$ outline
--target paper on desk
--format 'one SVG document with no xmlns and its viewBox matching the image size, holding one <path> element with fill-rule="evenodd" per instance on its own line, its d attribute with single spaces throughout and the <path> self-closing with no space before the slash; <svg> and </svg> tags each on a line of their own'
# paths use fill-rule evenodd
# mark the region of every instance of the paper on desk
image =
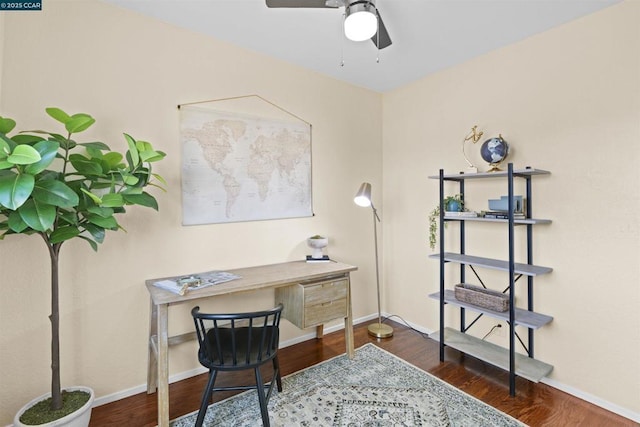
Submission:
<svg viewBox="0 0 640 427">
<path fill-rule="evenodd" d="M 204 273 L 196 275 L 187 276 L 190 280 L 191 278 L 199 280 L 200 283 L 196 285 L 190 284 L 182 284 L 177 280 L 163 280 L 155 282 L 153 285 L 179 295 L 184 295 L 189 291 L 195 290 L 237 279 L 241 277 L 235 274 L 221 271 L 214 271 L 212 272 Z"/>
</svg>

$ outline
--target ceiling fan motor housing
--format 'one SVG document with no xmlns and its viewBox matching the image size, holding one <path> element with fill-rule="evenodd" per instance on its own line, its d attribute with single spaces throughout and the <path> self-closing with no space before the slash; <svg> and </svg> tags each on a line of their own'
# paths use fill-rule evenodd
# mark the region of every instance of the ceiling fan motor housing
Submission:
<svg viewBox="0 0 640 427">
<path fill-rule="evenodd" d="M 364 0 L 352 2 L 345 6 L 345 23 L 344 21 L 345 34 L 348 39 L 355 41 L 363 41 L 372 38 L 378 30 L 378 15 L 376 7 L 372 1 Z"/>
</svg>

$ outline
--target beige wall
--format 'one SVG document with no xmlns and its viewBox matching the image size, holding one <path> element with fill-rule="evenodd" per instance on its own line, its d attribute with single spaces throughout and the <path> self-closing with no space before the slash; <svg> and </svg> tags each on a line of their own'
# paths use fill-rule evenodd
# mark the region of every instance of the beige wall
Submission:
<svg viewBox="0 0 640 427">
<path fill-rule="evenodd" d="M 437 181 L 426 179 L 442 168 L 453 173 L 465 167 L 460 141 L 474 123 L 491 135 L 501 133 L 512 145 L 512 161 L 518 166 L 530 165 L 552 171 L 552 176 L 534 180 L 535 214 L 553 219 L 553 225 L 535 229 L 535 262 L 555 268 L 551 275 L 536 280 L 536 306 L 556 320 L 538 333 L 536 356 L 556 366 L 549 383 L 625 411 L 640 413 L 640 336 L 640 287 L 634 285 L 639 275 L 638 176 L 634 167 L 640 162 L 640 65 L 639 4 L 630 1 L 434 75 L 382 96 L 101 3 L 50 1 L 43 12 L 6 14 L 0 60 L 0 115 L 17 118 L 21 130 L 56 126 L 43 112 L 48 105 L 94 114 L 98 121 L 89 137 L 123 148 L 122 131 L 150 140 L 170 156 L 157 169 L 169 182 L 169 193 L 159 194 L 160 212 L 133 208 L 122 222 L 128 233 L 111 233 L 97 254 L 80 241 L 68 244 L 62 251 L 63 383 L 91 385 L 101 397 L 145 383 L 148 300 L 142 282 L 149 277 L 300 259 L 307 251 L 303 240 L 311 234 L 327 234 L 331 238 L 330 255 L 361 268 L 354 276 L 354 316 L 363 317 L 375 311 L 370 215 L 350 202 L 361 180 L 374 184 L 374 200 L 383 217 L 385 310 L 428 330 L 437 330 L 437 303 L 425 296 L 437 289 L 437 262 L 427 259 L 427 215 L 437 202 Z M 177 103 L 256 93 L 313 123 L 314 218 L 181 227 L 180 174 Z M 6 424 L 22 403 L 48 390 L 49 301 L 47 253 L 37 238 L 11 236 L 0 243 L 0 270 L 3 274 L 0 325 L 0 424 Z M 505 252 L 499 228 L 471 229 L 468 250 L 499 257 Z M 270 292 L 211 301 L 207 307 L 269 306 L 273 301 Z M 171 353 L 172 375 L 197 367 L 193 345 L 183 345 Z M 486 189 L 474 184 L 471 208 L 483 209 L 485 200 L 505 192 L 497 183 Z M 191 329 L 187 308 L 172 309 L 172 333 Z M 485 322 L 476 333 L 483 336 L 494 322 Z M 287 327 L 285 340 L 303 333 Z M 492 283 L 502 283 L 504 276 L 490 275 Z"/>
<path fill-rule="evenodd" d="M 161 212 L 134 208 L 121 220 L 128 233 L 111 233 L 96 254 L 83 242 L 67 243 L 61 253 L 62 376 L 64 385 L 84 384 L 93 387 L 99 397 L 145 384 L 149 301 L 143 282 L 148 278 L 301 259 L 309 250 L 303 241 L 314 233 L 330 236 L 329 254 L 336 259 L 361 267 L 353 276 L 354 317 L 363 317 L 375 312 L 373 252 L 370 214 L 352 203 L 352 198 L 363 179 L 373 182 L 376 200 L 381 198 L 381 95 L 353 86 L 99 2 L 63 2 L 48 2 L 42 12 L 5 14 L 4 55 L 1 86 L 0 115 L 16 118 L 20 129 L 55 128 L 56 123 L 45 114 L 45 107 L 58 106 L 70 112 L 88 112 L 98 121 L 85 140 L 98 139 L 124 150 L 123 131 L 151 142 L 169 155 L 156 169 L 169 181 L 167 194 L 157 193 Z M 177 105 L 181 103 L 256 93 L 313 124 L 313 197 L 315 216 L 311 218 L 183 227 L 181 223 L 180 186 L 180 154 Z M 20 406 L 49 389 L 49 268 L 46 250 L 37 237 L 11 236 L 0 243 L 0 266 L 2 285 L 0 311 L 0 425 L 8 424 Z M 273 293 L 263 292 L 208 302 L 207 307 L 223 309 L 256 308 L 273 305 Z M 179 346 L 171 355 L 170 372 L 176 374 L 198 367 L 194 345 Z M 193 327 L 187 307 L 170 309 L 172 333 L 188 331 Z M 282 340 L 292 339 L 305 333 L 288 326 Z"/>
<path fill-rule="evenodd" d="M 533 179 L 535 216 L 553 219 L 552 225 L 535 227 L 535 263 L 555 268 L 552 274 L 535 279 L 535 300 L 538 311 L 554 316 L 554 322 L 536 333 L 536 357 L 555 366 L 548 382 L 640 418 L 640 285 L 639 175 L 640 147 L 640 2 L 629 1 L 436 74 L 383 96 L 383 162 L 386 311 L 401 314 L 408 320 L 429 330 L 438 330 L 438 303 L 425 296 L 438 290 L 438 261 L 428 259 L 427 216 L 437 203 L 438 181 L 427 179 L 441 168 L 452 174 L 466 168 L 460 144 L 472 125 L 478 124 L 487 137 L 502 134 L 512 147 L 510 160 L 518 167 L 530 166 L 551 171 L 551 176 Z M 467 253 L 504 258 L 506 234 L 500 226 L 467 227 Z M 506 184 L 467 182 L 470 209 L 488 209 L 486 200 L 507 193 Z M 489 286 L 503 287 L 507 275 L 481 271 Z M 485 321 L 474 332 L 482 338 L 497 321 Z M 453 310 L 448 312 L 448 324 L 457 326 Z M 454 240 L 448 240 L 448 248 L 457 248 Z M 456 187 L 448 186 L 447 193 L 457 193 Z M 468 152 L 478 152 L 479 146 L 470 146 Z M 504 337 L 494 336 L 493 341 L 504 342 Z M 457 226 L 447 228 L 456 235 Z M 470 271 L 467 280 L 475 282 Z"/>
</svg>

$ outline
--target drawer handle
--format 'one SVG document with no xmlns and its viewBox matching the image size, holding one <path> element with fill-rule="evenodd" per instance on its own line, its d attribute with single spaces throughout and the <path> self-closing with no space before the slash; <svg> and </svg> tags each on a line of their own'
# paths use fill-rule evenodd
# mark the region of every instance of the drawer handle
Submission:
<svg viewBox="0 0 640 427">
<path fill-rule="evenodd" d="M 323 307 L 328 306 L 333 304 L 333 301 L 328 301 L 330 302 L 322 303 L 322 305 Z"/>
</svg>

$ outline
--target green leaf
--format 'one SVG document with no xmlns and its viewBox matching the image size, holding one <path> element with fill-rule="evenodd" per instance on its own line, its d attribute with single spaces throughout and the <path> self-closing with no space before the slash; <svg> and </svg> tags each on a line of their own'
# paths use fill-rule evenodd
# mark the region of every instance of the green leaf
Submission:
<svg viewBox="0 0 640 427">
<path fill-rule="evenodd" d="M 71 188 L 61 181 L 53 180 L 40 180 L 36 182 L 33 192 L 33 198 L 40 202 L 64 208 L 73 208 L 79 204 L 79 197 Z"/>
<path fill-rule="evenodd" d="M 90 127 L 96 120 L 89 115 L 83 113 L 74 114 L 65 124 L 65 127 L 69 133 L 78 133 L 83 131 Z"/>
<path fill-rule="evenodd" d="M 9 169 L 15 166 L 13 163 L 9 162 L 6 160 L 0 160 L 0 170 L 7 169 Z"/>
<path fill-rule="evenodd" d="M 80 235 L 78 237 L 88 242 L 92 248 L 93 250 L 97 252 L 98 248 L 98 247 L 97 243 L 90 239 L 84 236 Z"/>
<path fill-rule="evenodd" d="M 30 199 L 21 206 L 18 211 L 23 221 L 31 228 L 37 231 L 45 232 L 53 228 L 56 215 L 56 210 L 55 206 L 44 203 L 40 203 L 32 199 Z"/>
<path fill-rule="evenodd" d="M 91 234 L 94 240 L 98 243 L 103 243 L 105 236 L 105 229 L 103 228 L 90 223 L 86 223 L 85 225 L 84 223 L 84 228 Z"/>
<path fill-rule="evenodd" d="M 102 160 L 103 156 L 103 154 L 101 150 L 91 147 L 86 147 L 86 151 L 89 157 L 89 158 Z"/>
<path fill-rule="evenodd" d="M 12 153 L 7 158 L 8 161 L 14 164 L 25 165 L 32 164 L 37 162 L 41 160 L 41 157 L 38 151 L 34 148 L 28 145 L 17 145 L 14 149 Z"/>
<path fill-rule="evenodd" d="M 158 205 L 156 199 L 148 193 L 144 192 L 138 195 L 132 194 L 124 194 L 123 196 L 125 200 L 128 204 L 132 204 L 144 206 L 154 208 L 152 209 L 158 210 Z"/>
<path fill-rule="evenodd" d="M 165 157 L 164 153 L 160 152 L 157 152 L 153 150 L 149 150 L 151 151 L 145 151 L 140 153 L 141 160 L 145 162 L 153 162 L 158 161 Z"/>
<path fill-rule="evenodd" d="M 112 216 L 106 218 L 97 215 L 89 214 L 86 218 L 90 223 L 96 225 L 105 229 L 111 229 L 113 230 L 118 228 L 118 224 L 115 218 Z"/>
<path fill-rule="evenodd" d="M 95 203 L 99 205 L 103 203 L 102 202 L 101 198 L 94 194 L 83 188 L 81 188 L 81 191 L 90 197 Z"/>
<path fill-rule="evenodd" d="M 119 207 L 124 205 L 125 203 L 122 195 L 117 193 L 109 193 L 102 196 L 102 201 L 101 206 L 106 207 Z"/>
<path fill-rule="evenodd" d="M 91 190 L 110 188 L 111 188 L 111 183 L 109 182 L 103 181 L 101 182 L 97 181 L 93 181 L 91 184 Z"/>
<path fill-rule="evenodd" d="M 58 152 L 59 147 L 59 143 L 55 141 L 42 140 L 34 145 L 33 148 L 37 150 L 41 158 L 38 162 L 29 165 L 25 167 L 25 172 L 35 175 L 43 171 L 52 163 L 56 156 Z"/>
<path fill-rule="evenodd" d="M 62 148 L 66 150 L 71 150 L 76 147 L 77 143 L 74 141 L 70 139 L 63 138 L 61 139 L 55 138 L 55 140 L 59 141 Z"/>
<path fill-rule="evenodd" d="M 35 178 L 31 175 L 27 174 L 21 174 L 19 175 L 12 172 L 0 175 L 0 204 L 11 210 L 15 210 L 24 204 L 31 194 L 33 190 L 35 182 Z"/>
<path fill-rule="evenodd" d="M 0 134 L 0 151 L 2 151 L 7 157 L 11 152 L 17 145 L 17 143 L 10 138 L 5 135 L 1 133 Z"/>
<path fill-rule="evenodd" d="M 3 134 L 1 139 L 0 137 L 0 158 L 5 159 L 7 158 L 10 153 L 11 153 L 12 149 L 8 142 L 4 140 L 7 139 Z"/>
<path fill-rule="evenodd" d="M 121 162 L 123 158 L 123 154 L 116 152 L 108 152 L 110 153 L 105 153 L 103 157 L 103 160 L 107 162 L 110 167 L 110 169 L 115 169 Z"/>
<path fill-rule="evenodd" d="M 50 107 L 45 109 L 45 110 L 49 116 L 60 122 L 64 124 L 66 124 L 71 118 L 67 113 L 60 109 L 55 107 Z"/>
<path fill-rule="evenodd" d="M 49 239 L 51 243 L 56 244 L 64 241 L 69 240 L 79 235 L 81 231 L 77 227 L 73 226 L 64 226 L 58 228 L 52 232 Z"/>
<path fill-rule="evenodd" d="M 16 124 L 16 123 L 13 119 L 9 118 L 0 117 L 0 133 L 6 134 L 10 132 L 15 128 Z"/>
<path fill-rule="evenodd" d="M 99 160 L 89 159 L 81 155 L 77 154 L 69 155 L 69 160 L 77 172 L 83 175 L 90 176 L 95 175 L 99 176 L 103 174 L 102 168 Z"/>
<path fill-rule="evenodd" d="M 91 206 L 86 210 L 90 213 L 94 214 L 107 218 L 114 215 L 114 210 L 111 208 L 96 206 Z"/>
<path fill-rule="evenodd" d="M 66 211 L 63 209 L 59 209 L 58 212 L 58 219 L 63 222 L 70 225 L 77 225 L 78 223 L 78 217 L 75 209 L 71 211 Z"/>
<path fill-rule="evenodd" d="M 133 138 L 129 135 L 125 133 L 124 135 L 129 147 L 128 154 L 130 157 L 131 165 L 130 165 L 132 169 L 136 167 L 140 162 L 139 154 L 136 146 L 136 142 L 134 138 Z"/>
<path fill-rule="evenodd" d="M 85 143 L 81 143 L 77 144 L 88 148 L 93 148 L 99 150 L 106 151 L 110 151 L 110 147 L 104 143 L 102 142 L 89 142 Z"/>
<path fill-rule="evenodd" d="M 33 145 L 37 142 L 45 140 L 45 138 L 41 137 L 42 136 L 23 134 L 18 134 L 20 135 L 15 135 L 11 138 L 18 144 L 24 144 Z"/>
<path fill-rule="evenodd" d="M 166 186 L 167 184 L 166 180 L 160 175 L 158 174 L 153 173 L 152 176 L 159 181 L 160 181 L 160 183 Z"/>
<path fill-rule="evenodd" d="M 139 180 L 140 179 L 135 176 L 131 175 L 123 175 L 122 177 L 125 184 L 131 186 L 135 186 L 137 183 L 138 185 Z"/>
<path fill-rule="evenodd" d="M 140 140 L 139 140 L 137 141 L 136 142 L 136 147 L 139 152 L 148 151 L 153 149 L 152 145 L 148 142 Z"/>
<path fill-rule="evenodd" d="M 143 193 L 143 188 L 141 187 L 128 187 L 121 191 L 121 194 L 126 195 L 124 194 L 129 195 L 133 194 L 135 195 L 139 195 Z"/>
<path fill-rule="evenodd" d="M 20 215 L 16 210 L 10 213 L 8 220 L 8 225 L 11 230 L 17 233 L 23 232 L 28 226 L 22 219 Z"/>
</svg>

